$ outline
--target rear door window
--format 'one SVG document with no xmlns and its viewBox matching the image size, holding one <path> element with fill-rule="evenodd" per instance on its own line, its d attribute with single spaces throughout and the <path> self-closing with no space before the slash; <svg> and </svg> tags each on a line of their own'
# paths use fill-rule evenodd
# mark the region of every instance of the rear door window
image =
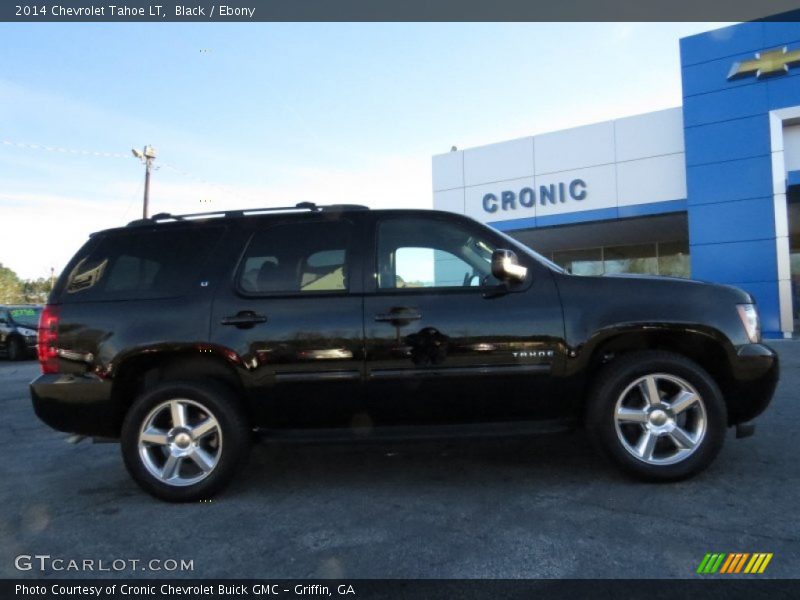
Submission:
<svg viewBox="0 0 800 600">
<path fill-rule="evenodd" d="M 351 224 L 346 221 L 329 222 L 301 222 L 274 226 L 254 234 L 245 254 L 238 278 L 238 288 L 247 295 L 302 294 L 317 292 L 344 292 L 349 289 L 349 247 L 351 239 Z"/>
<path fill-rule="evenodd" d="M 172 297 L 182 295 L 198 279 L 211 251 L 222 235 L 223 227 L 182 228 L 169 228 L 108 234 L 95 245 L 87 256 L 78 261 L 69 273 L 62 298 L 64 302 L 128 299 L 144 299 Z"/>
</svg>

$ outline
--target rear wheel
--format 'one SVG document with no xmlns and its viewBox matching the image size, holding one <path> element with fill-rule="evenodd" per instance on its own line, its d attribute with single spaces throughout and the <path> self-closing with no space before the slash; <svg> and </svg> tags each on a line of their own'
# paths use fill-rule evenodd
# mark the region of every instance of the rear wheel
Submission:
<svg viewBox="0 0 800 600">
<path fill-rule="evenodd" d="M 723 446 L 727 422 L 726 407 L 719 388 L 707 372 L 694 362 L 680 355 L 659 351 L 648 351 L 621 357 L 606 368 L 595 385 L 586 414 L 586 424 L 595 445 L 625 471 L 642 479 L 666 481 L 677 480 L 692 476 L 708 467 Z"/>
<path fill-rule="evenodd" d="M 224 386 L 214 382 L 193 383 L 185 382 L 173 382 L 163 384 L 147 392 L 135 401 L 124 421 L 121 440 L 123 458 L 130 474 L 141 487 L 156 497 L 169 501 L 195 501 L 209 498 L 226 486 L 246 460 L 251 446 L 251 431 L 245 415 L 233 393 Z"/>
</svg>

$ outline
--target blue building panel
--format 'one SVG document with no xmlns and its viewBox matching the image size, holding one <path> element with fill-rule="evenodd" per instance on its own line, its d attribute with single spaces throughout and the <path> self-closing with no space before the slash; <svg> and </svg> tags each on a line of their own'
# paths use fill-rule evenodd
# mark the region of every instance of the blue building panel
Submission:
<svg viewBox="0 0 800 600">
<path fill-rule="evenodd" d="M 558 214 L 536 217 L 536 222 L 538 227 L 543 227 L 576 223 L 614 219 L 618 218 L 618 208 L 612 207 L 577 212 Z"/>
<path fill-rule="evenodd" d="M 697 95 L 754 86 L 762 83 L 754 75 L 731 80 L 727 79 L 733 65 L 737 62 L 752 59 L 755 53 L 751 52 L 696 65 L 689 66 L 682 69 L 682 93 L 684 98 Z M 791 70 L 786 76 L 795 76 L 800 74 Z"/>
<path fill-rule="evenodd" d="M 777 253 L 772 181 L 771 143 L 769 111 L 800 105 L 800 66 L 788 64 L 785 72 L 775 72 L 759 77 L 753 72 L 729 79 L 733 65 L 738 61 L 755 59 L 756 54 L 786 47 L 788 52 L 800 50 L 800 23 L 745 23 L 683 39 L 681 45 L 684 105 L 684 134 L 687 169 L 687 204 L 693 277 L 736 285 L 752 293 L 758 301 L 765 333 L 771 337 L 781 337 L 779 285 L 777 278 Z"/>
<path fill-rule="evenodd" d="M 791 106 L 796 106 L 800 104 L 800 77 L 796 76 L 791 77 L 783 76 L 778 78 L 774 78 L 766 82 L 766 86 L 768 94 L 768 105 L 770 110 L 774 110 Z M 800 74 L 800 67 L 794 69 L 792 72 Z"/>
<path fill-rule="evenodd" d="M 681 39 L 680 44 L 681 65 L 686 66 L 744 53 L 758 51 L 764 48 L 764 38 L 763 23 L 748 22 Z"/>
<path fill-rule="evenodd" d="M 705 244 L 694 244 L 690 237 L 690 252 L 693 278 L 726 283 L 731 282 L 774 282 L 777 286 L 777 268 L 775 240 L 740 241 L 727 243 Z"/>
<path fill-rule="evenodd" d="M 768 90 L 766 85 L 747 85 L 688 97 L 684 97 L 684 126 L 689 127 L 759 115 L 768 112 Z M 796 79 L 800 85 L 800 78 Z"/>
<path fill-rule="evenodd" d="M 701 204 L 733 201 L 770 196 L 773 192 L 771 177 L 771 156 L 766 155 L 757 157 L 687 167 L 687 185 L 688 197 L 687 201 L 689 206 Z"/>
<path fill-rule="evenodd" d="M 762 198 L 698 205 L 693 207 L 689 224 L 689 238 L 693 244 L 713 244 L 753 240 L 773 240 L 771 252 L 775 252 L 775 229 L 773 203 L 773 198 L 771 196 Z"/>
<path fill-rule="evenodd" d="M 535 217 L 527 217 L 518 219 L 502 221 L 490 222 L 486 223 L 489 225 L 500 231 L 512 231 L 533 228 L 537 227 L 537 221 Z"/>
<path fill-rule="evenodd" d="M 771 80 L 800 77 L 800 69 L 792 68 L 786 73 L 777 78 L 766 78 L 758 79 L 754 74 L 728 80 L 731 69 L 736 62 L 750 60 L 755 57 L 755 52 L 748 52 L 708 62 L 682 68 L 682 89 L 684 98 L 696 95 L 753 86 L 757 87 Z M 789 51 L 800 49 L 800 37 L 798 39 L 778 47 L 786 46 Z"/>
<path fill-rule="evenodd" d="M 777 22 L 765 23 L 763 27 L 763 48 L 778 47 L 793 43 L 800 39 L 800 23 L 796 22 Z"/>
<path fill-rule="evenodd" d="M 767 155 L 771 153 L 770 143 L 769 120 L 767 113 L 761 115 L 711 124 L 686 127 L 684 131 L 686 162 L 687 166 L 713 163 Z M 684 120 L 696 121 L 695 117 L 687 112 L 684 106 Z"/>
<path fill-rule="evenodd" d="M 687 207 L 686 199 L 675 199 L 677 200 L 661 201 L 661 202 L 623 206 L 618 206 L 618 214 L 619 218 L 627 218 L 661 214 L 681 212 L 685 212 Z"/>
</svg>

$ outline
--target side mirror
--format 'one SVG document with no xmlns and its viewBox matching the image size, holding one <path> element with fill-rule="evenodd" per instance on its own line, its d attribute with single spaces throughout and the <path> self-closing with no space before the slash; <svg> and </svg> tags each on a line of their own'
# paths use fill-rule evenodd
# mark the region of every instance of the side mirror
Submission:
<svg viewBox="0 0 800 600">
<path fill-rule="evenodd" d="M 499 249 L 494 251 L 492 255 L 491 268 L 493 276 L 499 280 L 506 282 L 510 281 L 521 282 L 527 277 L 527 268 L 519 263 L 517 256 L 512 250 Z"/>
</svg>

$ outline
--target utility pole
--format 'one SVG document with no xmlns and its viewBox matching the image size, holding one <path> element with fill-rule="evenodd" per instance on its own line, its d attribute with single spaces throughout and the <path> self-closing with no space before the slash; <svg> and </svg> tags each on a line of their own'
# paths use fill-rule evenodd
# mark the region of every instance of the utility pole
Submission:
<svg viewBox="0 0 800 600">
<path fill-rule="evenodd" d="M 149 192 L 151 173 L 153 160 L 156 158 L 156 151 L 152 146 L 148 145 L 144 147 L 143 151 L 132 149 L 133 155 L 138 158 L 144 163 L 146 168 L 145 173 L 144 195 L 143 202 L 143 218 L 147 220 L 149 209 Z"/>
</svg>

